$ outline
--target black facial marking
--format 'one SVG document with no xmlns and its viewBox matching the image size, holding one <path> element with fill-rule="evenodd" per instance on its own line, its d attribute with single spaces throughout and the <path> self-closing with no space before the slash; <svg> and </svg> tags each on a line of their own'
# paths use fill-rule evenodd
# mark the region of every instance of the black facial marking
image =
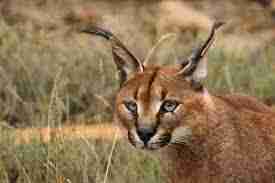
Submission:
<svg viewBox="0 0 275 183">
<path fill-rule="evenodd" d="M 161 98 L 162 102 L 166 97 L 167 95 L 167 91 L 164 89 L 162 89 L 161 92 Z"/>
<path fill-rule="evenodd" d="M 148 84 L 151 90 L 151 88 L 153 83 L 156 78 L 158 70 L 155 70 L 153 74 L 152 75 L 152 76 L 149 81 L 149 84 Z"/>
<path fill-rule="evenodd" d="M 138 100 L 138 96 L 139 90 L 141 88 L 137 87 L 134 93 L 134 99 L 137 100 Z"/>
</svg>

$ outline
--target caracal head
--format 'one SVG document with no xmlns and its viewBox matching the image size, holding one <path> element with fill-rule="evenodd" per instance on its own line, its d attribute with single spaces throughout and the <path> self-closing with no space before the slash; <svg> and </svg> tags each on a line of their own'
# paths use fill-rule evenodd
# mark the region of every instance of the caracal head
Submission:
<svg viewBox="0 0 275 183">
<path fill-rule="evenodd" d="M 197 105 L 198 107 L 207 96 L 207 90 L 201 85 L 201 81 L 207 77 L 207 62 L 204 56 L 213 42 L 216 30 L 224 23 L 216 22 L 213 26 L 210 34 L 205 43 L 193 51 L 190 57 L 173 66 L 155 66 L 144 64 L 133 55 L 112 33 L 97 27 L 91 27 L 82 31 L 102 36 L 111 42 L 114 60 L 120 73 L 121 87 L 117 95 L 114 115 L 116 120 L 120 123 L 124 131 L 126 131 L 130 143 L 137 148 L 153 150 L 172 144 L 178 144 L 185 143 L 192 134 L 192 130 L 191 125 L 188 119 L 192 116 L 189 110 L 191 106 Z"/>
</svg>

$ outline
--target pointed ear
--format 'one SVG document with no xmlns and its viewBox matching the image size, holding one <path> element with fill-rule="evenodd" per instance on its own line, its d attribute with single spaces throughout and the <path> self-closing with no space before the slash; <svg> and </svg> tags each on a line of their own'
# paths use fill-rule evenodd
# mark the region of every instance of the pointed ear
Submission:
<svg viewBox="0 0 275 183">
<path fill-rule="evenodd" d="M 193 81 L 201 83 L 199 82 L 201 82 L 206 79 L 208 73 L 207 64 L 207 58 L 203 58 L 198 64 L 195 70 L 192 74 L 191 76 Z"/>
<path fill-rule="evenodd" d="M 101 36 L 110 41 L 112 48 L 112 52 L 114 61 L 116 65 L 120 75 L 120 82 L 121 86 L 125 81 L 127 81 L 131 75 L 137 72 L 143 72 L 144 68 L 142 64 L 139 59 L 132 54 L 124 45 L 123 43 L 110 32 L 101 28 L 93 26 L 85 29 L 81 30 L 81 32 L 98 35 Z"/>
<path fill-rule="evenodd" d="M 204 80 L 207 76 L 207 59 L 203 56 L 205 56 L 208 50 L 214 41 L 215 37 L 216 30 L 224 24 L 224 22 L 215 22 L 212 27 L 211 32 L 208 38 L 203 45 L 199 47 L 194 50 L 189 58 L 181 63 L 181 65 L 182 69 L 180 70 L 178 74 L 193 82 L 191 83 L 196 84 L 193 86 L 199 86 L 202 80 Z"/>
</svg>

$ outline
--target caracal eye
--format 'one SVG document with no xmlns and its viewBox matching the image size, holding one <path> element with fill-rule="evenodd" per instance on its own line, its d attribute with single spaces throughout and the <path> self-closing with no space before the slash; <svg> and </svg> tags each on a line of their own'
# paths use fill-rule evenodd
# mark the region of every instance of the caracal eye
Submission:
<svg viewBox="0 0 275 183">
<path fill-rule="evenodd" d="M 137 106 L 136 102 L 132 101 L 125 101 L 124 104 L 126 106 L 127 110 L 131 112 L 133 114 L 137 114 Z"/>
<path fill-rule="evenodd" d="M 163 111 L 164 113 L 168 112 L 174 112 L 174 111 L 178 106 L 179 104 L 180 103 L 174 100 L 167 100 L 165 101 L 164 101 L 160 109 L 162 113 Z"/>
</svg>

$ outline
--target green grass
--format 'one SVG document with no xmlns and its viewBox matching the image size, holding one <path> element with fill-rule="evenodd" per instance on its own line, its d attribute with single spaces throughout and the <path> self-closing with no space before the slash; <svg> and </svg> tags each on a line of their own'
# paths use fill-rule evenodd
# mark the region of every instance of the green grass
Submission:
<svg viewBox="0 0 275 183">
<path fill-rule="evenodd" d="M 42 30 L 38 32 L 33 30 L 26 32 L 21 32 L 7 25 L 2 21 L 0 21 L 1 26 L 0 37 L 0 84 L 5 87 L 0 89 L 1 97 L 0 108 L 2 109 L 0 113 L 0 119 L 4 120 L 16 126 L 45 126 L 47 123 L 47 114 L 50 98 L 51 91 L 53 87 L 54 78 L 60 69 L 62 69 L 61 79 L 63 88 L 61 86 L 61 100 L 64 106 L 63 113 L 63 118 L 70 116 L 82 115 L 82 118 L 91 118 L 102 112 L 110 112 L 108 106 L 102 105 L 102 102 L 95 97 L 97 94 L 111 99 L 116 87 L 115 72 L 112 62 L 110 62 L 110 55 L 105 55 L 95 50 L 88 46 L 84 47 L 76 40 L 72 38 L 75 42 L 68 40 L 61 41 L 54 38 L 61 39 L 56 37 L 51 38 Z M 110 119 L 110 115 L 105 115 L 106 119 Z M 108 72 L 108 75 L 103 74 Z"/>
<path fill-rule="evenodd" d="M 269 47 L 268 49 L 264 50 L 258 60 L 253 61 L 248 57 L 242 57 L 234 55 L 226 55 L 222 49 L 216 48 L 211 51 L 209 55 L 209 76 L 206 85 L 212 92 L 217 93 L 240 93 L 248 95 L 255 96 L 261 99 L 269 98 L 275 96 L 274 90 L 275 88 L 275 82 L 274 53 L 275 47 Z"/>
<path fill-rule="evenodd" d="M 0 181 L 4 183 L 11 183 L 12 178 L 18 176 L 17 182 L 24 183 L 47 182 L 71 182 L 103 182 L 110 152 L 112 145 L 110 141 L 96 140 L 80 138 L 69 141 L 67 140 L 54 140 L 49 143 L 43 143 L 37 140 L 33 140 L 30 144 L 25 144 L 15 145 L 14 142 L 15 141 L 11 130 L 2 130 L 1 133 L 0 146 L 1 150 L 0 157 Z M 148 156 L 143 152 L 138 151 L 125 142 L 122 141 L 117 144 L 112 158 L 110 170 L 108 177 L 108 182 L 117 183 L 126 182 L 139 183 L 146 179 L 151 183 L 162 183 L 161 178 L 159 164 L 157 160 L 157 156 L 153 155 Z"/>
</svg>

